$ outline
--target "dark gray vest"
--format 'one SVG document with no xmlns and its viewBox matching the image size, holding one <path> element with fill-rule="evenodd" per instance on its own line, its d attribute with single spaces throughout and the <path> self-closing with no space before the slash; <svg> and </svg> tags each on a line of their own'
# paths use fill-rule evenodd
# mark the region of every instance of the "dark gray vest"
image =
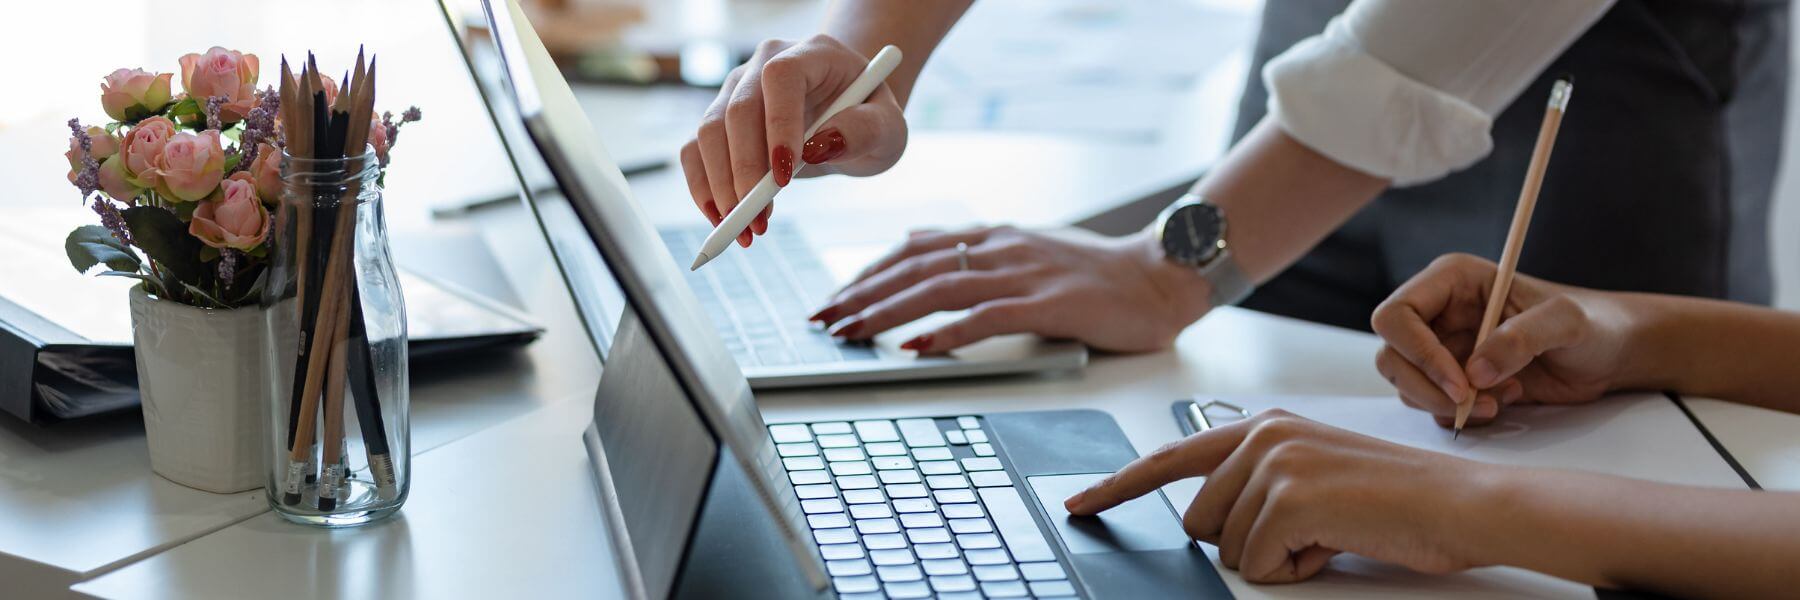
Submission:
<svg viewBox="0 0 1800 600">
<path fill-rule="evenodd" d="M 1370 313 L 1393 289 L 1443 253 L 1460 252 L 1498 258 L 1555 74 L 1573 73 L 1577 87 L 1561 130 L 1520 262 L 1520 272 L 1550 280 L 1594 288 L 1694 295 L 1767 304 L 1772 293 L 1768 238 L 1769 209 L 1783 128 L 1788 58 L 1788 7 L 1785 1 L 1715 0 L 1621 0 L 1494 120 L 1492 154 L 1467 169 L 1426 185 L 1387 191 L 1297 263 L 1244 302 L 1247 307 L 1367 331 Z M 1252 74 L 1240 103 L 1236 134 L 1240 138 L 1264 115 L 1267 95 L 1259 75 L 1265 61 L 1318 31 L 1348 4 L 1348 0 L 1267 0 L 1256 46 Z"/>
</svg>

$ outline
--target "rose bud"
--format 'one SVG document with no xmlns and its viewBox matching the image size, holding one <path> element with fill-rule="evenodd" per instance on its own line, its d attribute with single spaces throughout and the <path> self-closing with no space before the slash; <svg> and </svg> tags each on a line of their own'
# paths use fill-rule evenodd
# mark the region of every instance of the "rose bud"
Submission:
<svg viewBox="0 0 1800 600">
<path fill-rule="evenodd" d="M 103 108 L 107 115 L 117 121 L 133 122 L 161 112 L 171 101 L 171 73 L 153 74 L 140 69 L 118 69 L 104 78 L 101 87 Z"/>
</svg>

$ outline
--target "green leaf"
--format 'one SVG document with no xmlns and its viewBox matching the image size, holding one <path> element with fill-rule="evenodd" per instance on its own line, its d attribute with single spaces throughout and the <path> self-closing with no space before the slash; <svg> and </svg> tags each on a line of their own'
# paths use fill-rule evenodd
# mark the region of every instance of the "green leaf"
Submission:
<svg viewBox="0 0 1800 600">
<path fill-rule="evenodd" d="M 104 227 L 97 225 L 87 225 L 76 229 L 70 233 L 65 242 L 65 249 L 73 267 L 79 272 L 85 273 L 96 265 L 103 263 L 113 271 L 135 271 L 141 268 L 140 260 L 131 250 L 121 243 Z"/>
<path fill-rule="evenodd" d="M 230 173 L 242 162 L 243 154 L 240 152 L 228 154 L 223 163 L 223 172 Z"/>
<path fill-rule="evenodd" d="M 231 306 L 199 288 L 189 283 L 183 282 L 184 288 L 197 297 L 205 300 L 210 303 L 210 307 L 215 308 L 230 308 Z"/>
<path fill-rule="evenodd" d="M 202 110 L 196 99 L 189 97 L 173 104 L 164 115 L 172 119 L 176 117 L 201 114 Z"/>
<path fill-rule="evenodd" d="M 199 258 L 202 244 L 188 233 L 188 227 L 174 214 L 165 209 L 149 206 L 139 206 L 126 209 L 123 213 L 132 237 L 138 246 L 179 283 L 184 285 L 201 283 L 208 271 Z"/>
</svg>

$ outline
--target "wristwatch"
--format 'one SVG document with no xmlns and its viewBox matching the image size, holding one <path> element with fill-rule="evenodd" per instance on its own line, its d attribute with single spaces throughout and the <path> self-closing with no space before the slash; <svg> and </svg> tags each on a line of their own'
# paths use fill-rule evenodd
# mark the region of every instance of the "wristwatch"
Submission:
<svg viewBox="0 0 1800 600">
<path fill-rule="evenodd" d="M 1226 240 L 1227 221 L 1222 209 L 1193 192 L 1181 197 L 1162 212 L 1155 223 L 1155 234 L 1166 260 L 1195 269 L 1211 284 L 1210 302 L 1213 307 L 1237 304 L 1252 293 L 1256 286 L 1237 263 Z"/>
</svg>

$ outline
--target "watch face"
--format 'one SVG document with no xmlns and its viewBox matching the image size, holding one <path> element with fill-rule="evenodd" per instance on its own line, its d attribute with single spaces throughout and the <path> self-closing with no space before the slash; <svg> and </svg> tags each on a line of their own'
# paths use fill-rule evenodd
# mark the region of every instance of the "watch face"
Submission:
<svg viewBox="0 0 1800 600">
<path fill-rule="evenodd" d="M 1219 255 L 1224 224 L 1220 211 L 1213 204 L 1186 204 L 1177 208 L 1163 224 L 1161 240 L 1165 253 L 1174 260 L 1189 265 L 1202 265 Z"/>
</svg>

